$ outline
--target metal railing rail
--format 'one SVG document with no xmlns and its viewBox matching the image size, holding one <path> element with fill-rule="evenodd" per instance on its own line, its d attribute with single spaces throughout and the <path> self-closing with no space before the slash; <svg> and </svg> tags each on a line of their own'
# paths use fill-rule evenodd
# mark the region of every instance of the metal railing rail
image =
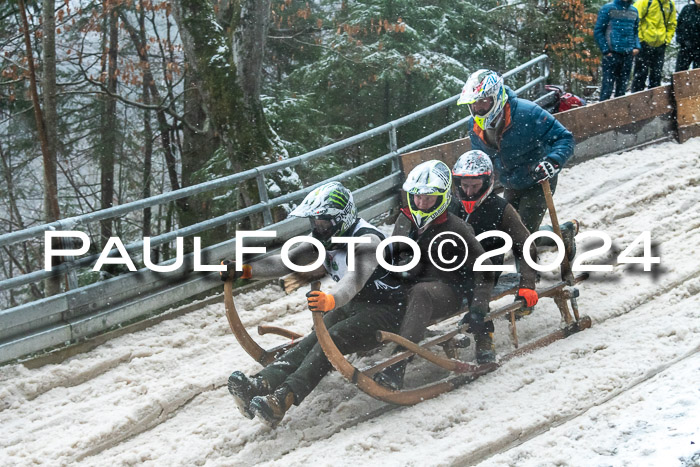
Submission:
<svg viewBox="0 0 700 467">
<path fill-rule="evenodd" d="M 308 231 L 308 224 L 299 220 L 289 219 L 272 224 L 271 208 L 300 199 L 316 187 L 333 180 L 342 180 L 359 175 L 381 165 L 391 163 L 391 174 L 353 193 L 364 216 L 374 217 L 398 206 L 398 189 L 403 179 L 398 156 L 416 149 L 464 125 L 469 118 L 464 118 L 400 148 L 397 143 L 397 128 L 451 105 L 458 99 L 457 95 L 416 112 L 347 139 L 296 157 L 259 167 L 237 174 L 107 209 L 34 227 L 0 236 L 0 247 L 37 237 L 47 230 L 75 230 L 79 225 L 117 217 L 136 211 L 256 178 L 261 200 L 252 206 L 151 238 L 151 246 L 170 242 L 176 238 L 192 235 L 256 214 L 264 213 L 265 230 L 279 230 L 277 242 Z M 211 289 L 219 285 L 211 273 L 195 273 L 191 271 L 192 257 L 190 253 L 181 268 L 171 273 L 157 273 L 144 269 L 64 292 L 60 294 L 0 311 L 0 363 L 34 352 L 99 333 L 123 322 L 134 319 Z M 390 152 L 362 165 L 306 188 L 268 200 L 265 175 L 289 167 L 293 167 L 382 134 L 388 134 Z M 51 271 L 37 271 L 0 281 L 0 292 L 42 280 L 52 275 L 60 274 L 88 266 L 97 259 L 95 255 L 60 264 Z M 549 73 L 546 55 L 542 55 L 504 74 L 505 79 L 525 70 L 537 69 L 537 77 L 515 91 L 520 93 L 544 83 Z M 209 264 L 207 260 L 220 258 L 235 251 L 235 239 L 202 249 L 203 264 Z M 125 246 L 129 253 L 143 250 L 143 240 Z M 164 265 L 174 262 L 175 258 L 159 264 Z"/>
<path fill-rule="evenodd" d="M 257 182 L 259 192 L 267 198 L 267 188 L 265 182 L 265 174 L 274 172 L 308 162 L 338 150 L 343 149 L 385 133 L 389 133 L 391 150 L 396 151 L 397 129 L 401 126 L 451 105 L 459 98 L 458 94 L 406 116 L 346 139 L 295 157 L 262 166 L 239 173 L 188 187 L 86 214 L 32 227 L 22 230 L 0 235 L 0 247 L 9 245 L 35 237 L 47 230 L 72 230 L 78 225 L 119 217 L 129 213 L 220 188 L 243 182 L 255 178 Z M 539 84 L 543 84 L 549 75 L 546 55 L 541 55 L 503 74 L 504 79 L 536 66 L 539 68 L 539 77 L 517 90 L 517 94 L 524 92 Z M 269 214 L 272 207 L 267 203 L 261 203 L 266 205 L 265 209 Z"/>
</svg>

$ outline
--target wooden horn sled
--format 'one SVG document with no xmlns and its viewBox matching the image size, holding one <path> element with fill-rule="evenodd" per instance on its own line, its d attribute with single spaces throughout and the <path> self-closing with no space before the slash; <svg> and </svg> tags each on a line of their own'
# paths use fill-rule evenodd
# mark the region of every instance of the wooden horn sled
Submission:
<svg viewBox="0 0 700 467">
<path fill-rule="evenodd" d="M 390 332 L 379 331 L 376 336 L 380 342 L 393 342 L 407 349 L 369 368 L 361 370 L 352 365 L 338 349 L 332 339 L 325 325 L 322 312 L 312 312 L 314 327 L 319 343 L 333 367 L 344 377 L 368 395 L 388 403 L 400 405 L 412 405 L 450 391 L 496 369 L 505 362 L 515 357 L 548 345 L 591 326 L 591 320 L 586 316 L 575 319 L 569 309 L 568 303 L 578 296 L 578 291 L 565 280 L 537 292 L 541 298 L 552 298 L 560 311 L 565 326 L 523 347 L 518 347 L 515 313 L 525 305 L 518 301 L 489 313 L 485 320 L 492 320 L 505 315 L 510 315 L 512 338 L 515 350 L 500 357 L 499 363 L 491 363 L 480 365 L 446 357 L 435 352 L 435 348 L 445 344 L 466 331 L 464 327 L 432 337 L 419 345 Z M 413 355 L 417 355 L 452 373 L 449 377 L 439 382 L 415 389 L 393 391 L 373 381 L 373 375 L 392 365 Z M 257 326 L 260 335 L 271 333 L 285 337 L 291 340 L 270 349 L 264 349 L 255 341 L 242 324 L 234 303 L 231 280 L 224 284 L 226 314 L 231 328 L 238 342 L 253 359 L 263 365 L 270 363 L 279 355 L 294 345 L 302 335 L 274 326 Z M 497 300 L 508 295 L 516 295 L 519 289 L 515 286 L 494 295 L 491 300 Z M 574 278 L 573 283 L 578 283 L 587 278 L 588 274 L 582 274 Z M 311 287 L 318 290 L 320 283 L 315 281 Z M 460 310 L 455 316 L 463 314 L 467 310 Z"/>
<path fill-rule="evenodd" d="M 575 285 L 588 278 L 588 273 L 573 276 L 567 253 L 561 266 L 561 282 L 538 291 L 539 298 L 552 298 L 559 309 L 564 326 L 524 346 L 519 347 L 515 315 L 525 304 L 520 300 L 489 313 L 485 320 L 491 320 L 506 315 L 510 317 L 512 343 L 516 349 L 500 357 L 499 362 L 479 365 L 452 358 L 455 354 L 447 351 L 448 357 L 437 354 L 432 348 L 442 345 L 444 350 L 457 335 L 469 330 L 465 326 L 429 339 L 419 345 L 393 333 L 378 330 L 377 337 L 379 342 L 392 342 L 407 349 L 365 370 L 358 369 L 345 358 L 333 341 L 323 321 L 323 312 L 313 312 L 314 331 L 323 350 L 333 367 L 345 378 L 370 396 L 388 403 L 400 405 L 412 405 L 437 396 L 470 382 L 482 375 L 495 370 L 502 364 L 511 359 L 565 338 L 591 326 L 591 319 L 586 316 L 580 317 L 577 303 L 578 291 Z M 380 385 L 373 380 L 373 376 L 390 365 L 416 355 L 452 373 L 449 377 L 441 381 L 418 388 L 394 391 Z M 232 284 L 230 280 L 225 282 L 224 289 L 226 313 L 231 328 L 237 340 L 250 356 L 262 365 L 266 365 L 295 344 L 302 336 L 294 332 L 273 326 L 258 326 L 258 334 L 274 333 L 291 340 L 266 351 L 250 335 L 242 324 L 233 299 Z M 563 240 L 554 205 L 549 181 L 545 180 L 542 185 L 554 232 Z M 493 295 L 491 300 L 497 300 L 505 296 L 518 294 L 518 285 Z M 295 277 L 290 288 L 294 289 L 319 276 Z M 313 281 L 311 290 L 320 290 L 320 281 Z M 460 310 L 457 315 L 463 314 L 468 310 Z"/>
</svg>

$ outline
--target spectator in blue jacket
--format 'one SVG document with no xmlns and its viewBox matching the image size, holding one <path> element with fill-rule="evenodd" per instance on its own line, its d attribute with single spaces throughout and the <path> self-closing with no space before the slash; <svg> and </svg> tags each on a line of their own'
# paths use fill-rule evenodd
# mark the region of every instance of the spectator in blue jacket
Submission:
<svg viewBox="0 0 700 467">
<path fill-rule="evenodd" d="M 534 232 L 538 230 L 546 210 L 546 201 L 539 183 L 549 179 L 552 190 L 556 188 L 559 171 L 573 154 L 575 144 L 572 134 L 548 112 L 530 101 L 518 98 L 515 93 L 503 84 L 503 79 L 498 73 L 487 70 L 478 70 L 470 76 L 465 85 L 457 104 L 468 104 L 472 117 L 468 124 L 472 149 L 482 151 L 489 155 L 505 189 L 504 198 L 515 207 L 529 231 Z"/>
<path fill-rule="evenodd" d="M 602 83 L 600 95 L 600 102 L 609 99 L 615 88 L 615 97 L 619 97 L 625 94 L 626 88 L 630 75 L 634 56 L 638 54 L 641 46 L 638 35 L 639 17 L 637 10 L 632 4 L 631 0 L 616 0 L 604 5 L 599 11 L 594 31 L 594 36 L 602 53 Z"/>
</svg>

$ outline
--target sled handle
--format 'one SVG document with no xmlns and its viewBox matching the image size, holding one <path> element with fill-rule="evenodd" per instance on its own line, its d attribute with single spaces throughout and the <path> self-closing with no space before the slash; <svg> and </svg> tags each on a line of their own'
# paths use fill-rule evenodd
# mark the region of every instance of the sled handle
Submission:
<svg viewBox="0 0 700 467">
<path fill-rule="evenodd" d="M 287 338 L 293 340 L 298 339 L 304 337 L 303 335 L 280 327 L 267 325 L 259 325 L 257 329 L 259 335 L 272 334 L 279 335 Z"/>
<path fill-rule="evenodd" d="M 550 216 L 553 230 L 556 235 L 563 240 L 563 236 L 560 229 L 558 218 L 554 204 L 549 178 L 541 182 L 541 183 L 545 199 Z M 574 277 L 568 257 L 568 253 L 565 248 L 564 256 L 561 267 L 562 277 L 571 287 L 574 283 Z M 570 299 L 575 321 L 579 321 L 579 314 L 576 297 Z M 570 319 L 570 316 L 567 320 L 567 323 Z"/>
<path fill-rule="evenodd" d="M 264 365 L 273 359 L 275 355 L 271 355 L 254 341 L 243 325 L 236 309 L 233 297 L 233 287 L 231 279 L 224 282 L 224 298 L 226 314 L 231 330 L 239 343 L 249 355 L 258 362 Z"/>
</svg>

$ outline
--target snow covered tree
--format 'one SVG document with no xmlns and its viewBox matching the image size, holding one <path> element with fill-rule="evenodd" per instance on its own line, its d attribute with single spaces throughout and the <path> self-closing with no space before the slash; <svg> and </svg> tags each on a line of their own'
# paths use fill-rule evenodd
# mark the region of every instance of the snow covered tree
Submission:
<svg viewBox="0 0 700 467">
<path fill-rule="evenodd" d="M 458 93 L 469 72 L 483 66 L 482 57 L 497 57 L 490 60 L 489 65 L 500 63 L 498 42 L 486 39 L 487 28 L 482 25 L 484 14 L 479 6 L 466 1 L 426 1 L 349 0 L 316 2 L 279 2 L 275 4 L 273 23 L 279 32 L 272 44 L 273 50 L 288 50 L 301 62 L 292 67 L 271 63 L 269 68 L 284 71 L 277 73 L 265 101 L 275 128 L 285 141 L 293 142 L 294 152 L 302 152 L 387 122 Z M 354 166 L 387 152 L 387 141 L 381 140 L 345 151 L 336 159 L 329 159 L 314 167 L 320 176 Z M 459 112 L 457 108 L 445 111 L 445 118 L 418 122 L 399 129 L 399 146 L 406 140 L 401 135 L 426 134 L 444 124 L 451 112 Z M 303 127 L 293 122 L 307 122 Z"/>
</svg>

